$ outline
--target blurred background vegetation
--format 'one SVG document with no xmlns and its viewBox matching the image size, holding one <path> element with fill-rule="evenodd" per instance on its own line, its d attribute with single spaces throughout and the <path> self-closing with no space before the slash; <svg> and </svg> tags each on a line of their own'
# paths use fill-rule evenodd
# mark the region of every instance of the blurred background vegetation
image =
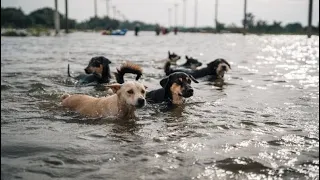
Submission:
<svg viewBox="0 0 320 180">
<path fill-rule="evenodd" d="M 1 8 L 1 28 L 14 29 L 27 29 L 27 32 L 15 31 L 19 35 L 24 36 L 24 33 L 30 33 L 35 36 L 44 35 L 50 35 L 49 29 L 54 29 L 54 9 L 46 7 L 34 11 L 29 14 L 25 14 L 21 9 L 15 8 Z M 68 19 L 68 28 L 74 30 L 104 30 L 110 28 L 114 29 L 123 28 L 130 30 L 134 30 L 135 26 L 139 23 L 141 31 L 155 31 L 157 24 L 150 24 L 138 21 L 122 21 L 115 19 L 111 19 L 105 16 L 101 18 L 97 17 L 93 17 L 88 20 L 82 22 L 78 22 L 73 19 Z M 264 34 L 306 34 L 307 28 L 302 26 L 300 22 L 295 22 L 286 24 L 282 24 L 282 22 L 274 21 L 270 23 L 263 20 L 256 20 L 254 15 L 251 13 L 247 13 L 247 33 Z M 209 27 L 190 28 L 178 27 L 180 32 L 198 32 L 221 33 L 243 33 L 243 27 L 237 27 L 235 24 L 227 25 L 221 22 L 217 22 L 217 28 Z M 60 25 L 61 29 L 65 29 L 65 16 L 59 13 L 60 19 Z M 312 26 L 312 34 L 319 35 L 319 22 L 317 27 Z M 7 34 L 12 35 L 12 31 L 8 31 Z"/>
</svg>

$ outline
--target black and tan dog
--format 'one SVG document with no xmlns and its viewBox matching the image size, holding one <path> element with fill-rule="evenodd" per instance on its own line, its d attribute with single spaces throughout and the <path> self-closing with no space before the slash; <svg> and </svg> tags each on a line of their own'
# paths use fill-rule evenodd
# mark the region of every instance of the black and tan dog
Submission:
<svg viewBox="0 0 320 180">
<path fill-rule="evenodd" d="M 190 69 L 194 70 L 203 65 L 202 64 L 201 62 L 200 62 L 196 59 L 192 57 L 188 57 L 187 54 L 185 57 L 187 61 L 183 64 L 182 65 L 178 65 L 184 68 Z"/>
<path fill-rule="evenodd" d="M 151 103 L 155 103 L 168 102 L 168 103 L 177 105 L 183 103 L 183 98 L 188 98 L 192 96 L 194 92 L 192 87 L 191 86 L 191 81 L 197 83 L 199 82 L 192 77 L 192 76 L 182 72 L 177 72 L 171 74 L 160 81 L 160 86 L 161 84 L 162 88 L 155 90 L 154 90 L 147 92 L 146 97 L 147 102 Z"/>
<path fill-rule="evenodd" d="M 109 65 L 111 62 L 110 60 L 102 56 L 98 56 L 91 59 L 88 65 L 84 70 L 85 70 L 86 74 L 82 74 L 77 76 L 78 77 L 73 77 L 78 81 L 77 85 L 93 86 L 97 86 L 97 85 L 109 83 L 112 78 Z M 142 75 L 142 68 L 137 65 L 134 64 L 129 62 L 125 62 L 119 69 L 117 68 L 117 73 L 114 73 L 117 83 L 121 84 L 125 82 L 124 81 L 123 76 L 127 73 L 137 74 L 136 79 L 136 80 L 140 80 L 139 79 Z M 70 78 L 71 76 L 69 70 L 69 64 L 68 66 L 68 74 Z"/>
<path fill-rule="evenodd" d="M 170 64 L 176 65 L 176 62 L 182 57 L 178 55 L 173 52 L 171 54 L 169 50 L 168 53 L 168 57 L 164 59 L 155 61 L 157 62 L 161 62 L 163 63 L 168 61 L 172 63 Z"/>
<path fill-rule="evenodd" d="M 176 72 L 183 72 L 193 76 L 195 79 L 207 76 L 211 76 L 211 79 L 222 79 L 224 76 L 225 72 L 229 71 L 231 68 L 230 64 L 224 59 L 222 59 L 220 58 L 213 61 L 208 64 L 207 63 L 207 67 L 196 70 L 180 69 L 172 69 L 170 68 L 171 64 L 168 60 L 165 65 L 164 70 L 167 76 L 168 75 L 169 75 Z"/>
<path fill-rule="evenodd" d="M 105 83 L 109 83 L 111 78 L 110 68 L 109 65 L 111 62 L 110 60 L 102 56 L 97 56 L 90 59 L 88 66 L 84 69 L 84 70 L 86 74 L 81 74 L 75 77 L 73 77 L 74 79 L 78 80 L 77 85 L 84 85 L 88 86 L 91 85 L 95 85 Z M 68 63 L 68 76 L 71 77 L 70 72 L 70 66 Z"/>
</svg>

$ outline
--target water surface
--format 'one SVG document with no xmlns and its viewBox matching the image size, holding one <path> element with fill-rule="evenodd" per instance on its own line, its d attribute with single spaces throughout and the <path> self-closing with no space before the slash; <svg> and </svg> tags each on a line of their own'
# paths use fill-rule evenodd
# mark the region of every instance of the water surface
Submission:
<svg viewBox="0 0 320 180">
<path fill-rule="evenodd" d="M 183 34 L 163 36 L 155 36 L 153 32 L 141 32 L 140 37 L 135 37 L 131 31 L 124 37 L 102 36 L 98 33 L 76 33 L 54 37 L 1 37 L 1 179 L 186 179 L 319 179 L 319 38 L 314 36 L 309 40 L 305 36 L 281 35 L 250 35 L 244 36 L 236 34 Z M 166 109 L 164 105 L 149 105 L 137 111 L 137 119 L 128 121 L 115 121 L 108 119 L 90 119 L 68 111 L 60 106 L 60 96 L 65 93 L 83 93 L 102 97 L 105 93 L 91 87 L 79 88 L 74 86 L 74 81 L 67 78 L 67 66 L 68 62 L 74 75 L 81 73 L 92 56 L 104 55 L 112 61 L 111 70 L 115 71 L 123 62 L 129 60 L 142 66 L 145 72 L 141 81 L 151 89 L 160 88 L 159 81 L 164 77 L 163 64 L 154 61 L 166 58 L 168 49 L 182 56 L 188 55 L 196 57 L 205 64 L 217 58 L 224 58 L 231 63 L 232 70 L 226 74 L 224 86 L 201 79 L 199 84 L 193 84 L 196 93 L 182 105 L 172 109 Z M 134 76 L 127 75 L 126 80 L 134 79 Z"/>
</svg>

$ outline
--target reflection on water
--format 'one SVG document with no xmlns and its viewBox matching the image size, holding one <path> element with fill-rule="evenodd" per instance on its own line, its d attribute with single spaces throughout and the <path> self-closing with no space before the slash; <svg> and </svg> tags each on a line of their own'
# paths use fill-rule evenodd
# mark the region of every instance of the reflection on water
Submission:
<svg viewBox="0 0 320 180">
<path fill-rule="evenodd" d="M 126 37 L 103 37 L 98 33 L 73 33 L 67 36 L 53 37 L 1 37 L 1 158 L 2 162 L 1 175 L 2 179 L 48 179 L 52 178 L 73 179 L 266 179 L 319 179 L 319 159 L 319 40 L 317 36 L 308 39 L 304 36 L 249 35 L 245 36 L 234 34 L 186 34 L 159 36 L 146 32 L 137 38 L 130 31 Z M 159 81 L 164 77 L 163 64 L 156 61 L 166 58 L 168 49 L 182 56 L 189 55 L 202 61 L 204 65 L 217 58 L 224 58 L 230 62 L 232 69 L 225 76 L 224 81 L 213 81 L 205 78 L 200 80 L 200 84 L 193 84 L 195 95 L 187 99 L 184 105 L 168 107 L 164 104 L 156 105 L 148 104 L 145 108 L 137 110 L 137 118 L 129 120 L 117 120 L 105 118 L 94 119 L 81 116 L 62 108 L 59 99 L 63 93 L 83 93 L 95 96 L 103 96 L 107 94 L 92 87 L 74 87 L 74 81 L 67 78 L 67 64 L 71 65 L 73 73 L 81 73 L 91 57 L 101 55 L 108 57 L 113 62 L 110 69 L 114 71 L 123 62 L 129 60 L 141 65 L 144 70 L 142 81 L 150 89 L 160 88 Z M 127 75 L 126 78 L 134 80 L 134 76 Z"/>
</svg>

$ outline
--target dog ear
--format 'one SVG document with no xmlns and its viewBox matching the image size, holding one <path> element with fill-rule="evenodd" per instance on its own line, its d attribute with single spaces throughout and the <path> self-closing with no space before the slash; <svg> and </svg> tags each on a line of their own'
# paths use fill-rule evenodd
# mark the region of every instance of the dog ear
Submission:
<svg viewBox="0 0 320 180">
<path fill-rule="evenodd" d="M 107 88 L 113 89 L 111 90 L 115 93 L 120 89 L 122 85 L 117 83 L 113 84 L 107 85 L 104 86 Z"/>
<path fill-rule="evenodd" d="M 192 75 L 188 74 L 188 75 L 191 79 L 193 82 L 198 83 L 199 83 Z"/>
<path fill-rule="evenodd" d="M 188 60 L 189 58 L 186 54 L 185 58 Z"/>
<path fill-rule="evenodd" d="M 143 74 L 137 74 L 137 75 L 135 79 L 137 82 L 139 80 L 142 75 Z"/>
<path fill-rule="evenodd" d="M 102 59 L 101 60 L 104 67 L 109 66 L 107 65 L 111 63 L 108 62 L 110 62 L 107 58 L 103 57 L 101 57 Z"/>
<path fill-rule="evenodd" d="M 168 51 L 168 55 L 170 56 L 170 51 Z"/>
<path fill-rule="evenodd" d="M 160 85 L 164 88 L 166 87 L 169 81 L 169 77 L 167 77 L 165 78 L 160 81 Z"/>
</svg>

